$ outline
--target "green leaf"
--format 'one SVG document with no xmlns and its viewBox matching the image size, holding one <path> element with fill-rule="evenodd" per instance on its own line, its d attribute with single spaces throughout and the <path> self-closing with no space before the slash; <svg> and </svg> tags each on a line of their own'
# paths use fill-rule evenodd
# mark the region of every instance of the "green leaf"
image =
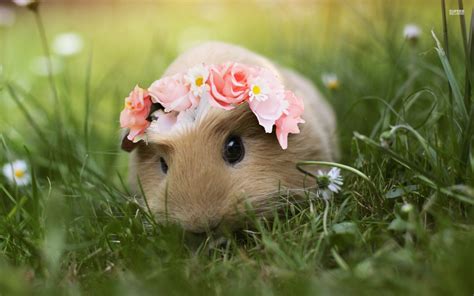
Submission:
<svg viewBox="0 0 474 296">
<path fill-rule="evenodd" d="M 359 231 L 357 225 L 353 222 L 349 222 L 345 221 L 347 222 L 343 222 L 335 224 L 332 226 L 332 230 L 333 230 L 335 234 L 351 234 L 353 235 L 358 233 Z"/>
<path fill-rule="evenodd" d="M 397 198 L 406 195 L 406 194 L 417 190 L 419 186 L 415 185 L 409 185 L 407 186 L 401 186 L 392 188 L 385 194 L 385 198 L 390 199 Z"/>
<path fill-rule="evenodd" d="M 402 232 L 407 230 L 410 228 L 408 223 L 402 219 L 398 217 L 397 217 L 389 224 L 388 229 L 390 230 Z"/>
</svg>

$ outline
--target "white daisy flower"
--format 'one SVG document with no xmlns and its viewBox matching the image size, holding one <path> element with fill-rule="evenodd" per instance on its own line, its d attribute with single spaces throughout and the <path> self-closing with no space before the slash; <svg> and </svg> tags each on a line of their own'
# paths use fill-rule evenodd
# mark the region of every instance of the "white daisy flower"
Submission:
<svg viewBox="0 0 474 296">
<path fill-rule="evenodd" d="M 414 24 L 407 24 L 404 28 L 403 34 L 406 39 L 410 41 L 416 41 L 419 37 L 421 35 L 421 31 L 420 27 Z"/>
<path fill-rule="evenodd" d="M 44 56 L 39 56 L 32 61 L 31 66 L 31 70 L 36 74 L 40 76 L 48 76 L 48 70 L 49 72 L 48 65 L 48 58 Z M 54 75 L 60 73 L 63 69 L 63 63 L 58 59 L 54 57 L 51 57 L 52 74 Z"/>
<path fill-rule="evenodd" d="M 334 193 L 338 193 L 340 191 L 343 184 L 343 179 L 339 172 L 341 172 L 339 168 L 334 167 L 328 172 L 324 172 L 319 170 L 317 174 L 317 183 L 318 185 L 317 194 L 324 199 L 330 199 Z"/>
<path fill-rule="evenodd" d="M 19 6 L 25 7 L 36 2 L 36 0 L 12 0 L 13 2 L 14 3 Z"/>
<path fill-rule="evenodd" d="M 8 7 L 4 6 L 0 6 L 0 27 L 7 27 L 13 25 L 13 24 L 15 21 L 15 14 L 13 10 Z"/>
<path fill-rule="evenodd" d="M 76 54 L 80 52 L 83 48 L 83 41 L 81 36 L 76 33 L 71 32 L 67 33 L 63 33 L 56 36 L 53 43 L 53 49 L 56 54 L 63 56 L 71 56 Z"/>
<path fill-rule="evenodd" d="M 340 84 L 340 82 L 337 75 L 334 73 L 326 73 L 322 74 L 322 79 L 323 83 L 327 88 L 331 90 L 335 90 L 339 88 Z"/>
<path fill-rule="evenodd" d="M 29 184 L 31 179 L 26 162 L 22 160 L 18 160 L 11 163 L 4 165 L 2 170 L 4 175 L 10 182 L 15 183 L 19 186 L 23 186 Z"/>
<path fill-rule="evenodd" d="M 259 77 L 257 77 L 250 82 L 249 97 L 250 102 L 251 102 L 255 99 L 257 101 L 262 102 L 267 100 L 270 92 L 270 88 L 267 82 L 263 79 Z"/>
<path fill-rule="evenodd" d="M 188 71 L 184 77 L 186 82 L 189 83 L 192 94 L 196 97 L 200 96 L 207 92 L 209 90 L 209 86 L 206 83 L 208 79 L 209 75 L 209 70 L 203 65 L 198 65 L 188 70 Z"/>
</svg>

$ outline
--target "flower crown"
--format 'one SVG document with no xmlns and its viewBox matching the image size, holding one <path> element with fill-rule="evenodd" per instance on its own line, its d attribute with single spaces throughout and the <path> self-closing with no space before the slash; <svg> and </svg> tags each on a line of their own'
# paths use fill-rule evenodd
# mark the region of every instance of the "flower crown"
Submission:
<svg viewBox="0 0 474 296">
<path fill-rule="evenodd" d="M 197 119 L 204 109 L 211 107 L 229 110 L 247 102 L 251 110 L 256 116 L 260 125 L 264 127 L 266 133 L 271 133 L 275 124 L 277 138 L 282 148 L 287 149 L 287 139 L 289 133 L 299 133 L 298 124 L 306 122 L 301 118 L 304 108 L 303 101 L 295 95 L 292 91 L 286 90 L 274 72 L 269 69 L 230 62 L 217 65 L 209 65 L 201 64 L 189 69 L 186 73 L 180 73 L 157 80 L 146 90 L 136 86 L 125 100 L 125 106 L 120 115 L 120 123 L 122 128 L 129 128 L 129 133 L 127 138 L 135 143 L 141 140 L 147 140 L 146 135 L 151 132 L 165 134 L 177 128 L 183 122 L 192 122 Z M 153 110 L 153 103 L 161 105 L 160 110 Z"/>
</svg>

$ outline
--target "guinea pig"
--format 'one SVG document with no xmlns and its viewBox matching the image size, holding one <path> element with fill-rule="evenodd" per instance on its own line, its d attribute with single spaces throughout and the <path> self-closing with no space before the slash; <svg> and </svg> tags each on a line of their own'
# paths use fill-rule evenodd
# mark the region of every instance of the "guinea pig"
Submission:
<svg viewBox="0 0 474 296">
<path fill-rule="evenodd" d="M 190 49 L 182 54 L 164 71 L 163 78 L 182 72 L 200 63 L 211 64 L 220 64 L 230 61 L 270 69 L 281 81 L 286 88 L 304 101 L 304 124 L 300 124 L 300 133 L 288 135 L 288 149 L 282 149 L 273 133 L 266 133 L 248 106 L 243 104 L 231 110 L 211 108 L 193 125 L 172 136 L 149 133 L 147 140 L 136 143 L 126 142 L 125 150 L 131 151 L 129 163 L 129 181 L 132 189 L 138 194 L 143 193 L 152 212 L 156 215 L 157 221 L 169 221 L 179 224 L 188 232 L 201 233 L 214 230 L 221 227 L 234 228 L 240 227 L 245 211 L 249 205 L 257 216 L 264 216 L 273 213 L 280 188 L 301 189 L 304 185 L 304 176 L 295 168 L 298 161 L 307 160 L 335 161 L 338 157 L 338 147 L 335 133 L 336 123 L 334 112 L 308 79 L 293 71 L 277 65 L 264 57 L 239 46 L 218 42 L 208 42 Z"/>
</svg>

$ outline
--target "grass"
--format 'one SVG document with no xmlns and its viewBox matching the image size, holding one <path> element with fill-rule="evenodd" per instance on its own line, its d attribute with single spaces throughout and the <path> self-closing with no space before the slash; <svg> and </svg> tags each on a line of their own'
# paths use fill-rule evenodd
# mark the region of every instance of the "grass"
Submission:
<svg viewBox="0 0 474 296">
<path fill-rule="evenodd" d="M 440 5 L 431 1 L 408 2 L 380 1 L 337 1 L 333 2 L 289 4 L 192 4 L 98 4 L 93 11 L 88 7 L 40 3 L 47 38 L 66 30 L 76 30 L 86 38 L 86 48 L 79 56 L 65 59 L 63 72 L 52 77 L 54 89 L 47 77 L 34 76 L 29 66 L 33 58 L 43 53 L 33 14 L 25 9 L 18 14 L 16 26 L 2 30 L 2 74 L 0 88 L 0 165 L 18 159 L 28 160 L 33 180 L 29 186 L 18 187 L 0 178 L 0 294 L 123 294 L 127 295 L 164 294 L 248 295 L 363 294 L 470 295 L 474 293 L 474 210 L 473 102 L 469 89 L 472 26 L 470 20 L 471 3 L 464 3 L 466 28 L 461 30 L 459 16 L 445 15 L 445 28 Z M 157 225 L 139 197 L 131 195 L 124 181 L 127 172 L 126 155 L 118 150 L 118 115 L 124 97 L 137 81 L 146 86 L 159 75 L 183 47 L 196 40 L 209 38 L 240 43 L 306 75 L 321 89 L 338 114 L 345 184 L 342 193 L 331 200 L 308 199 L 301 203 L 288 202 L 283 215 L 266 220 L 252 218 L 254 229 L 234 234 L 221 244 L 210 239 L 197 242 L 172 225 Z M 402 34 L 404 23 L 415 22 L 424 30 L 416 45 L 405 41 Z M 329 91 L 322 85 L 320 77 L 323 72 L 336 72 L 341 82 L 337 90 Z M 446 1 L 446 10 L 458 8 L 458 1 Z M 314 159 L 301 166 L 313 164 Z"/>
</svg>

